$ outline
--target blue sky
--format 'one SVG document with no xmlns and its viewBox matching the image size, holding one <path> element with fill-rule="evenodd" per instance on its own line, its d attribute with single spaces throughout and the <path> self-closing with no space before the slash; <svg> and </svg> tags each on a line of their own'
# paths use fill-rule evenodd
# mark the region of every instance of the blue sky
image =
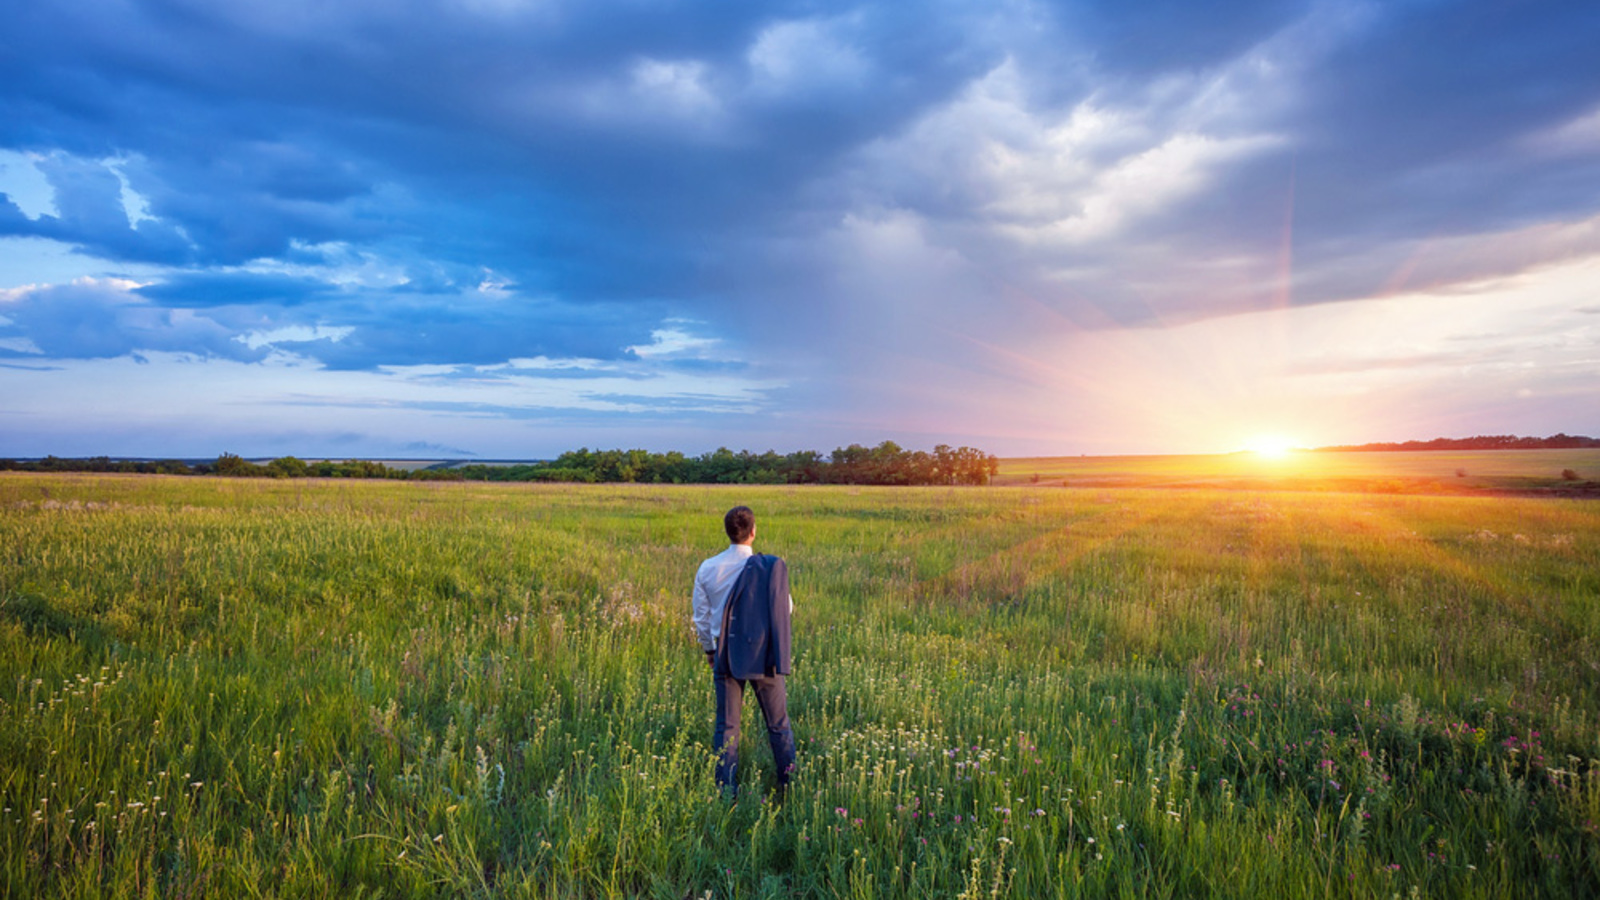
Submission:
<svg viewBox="0 0 1600 900">
<path fill-rule="evenodd" d="M 507 0 L 64 0 L 6 6 L 0 33 L 0 456 L 51 454 L 543 457 L 573 447 L 829 449 L 847 442 L 968 443 L 1007 455 L 1231 450 L 1269 433 L 1307 445 L 1484 433 L 1600 433 L 1600 14 L 1595 2 L 1064 3 L 942 0 L 923 4 Z"/>
</svg>

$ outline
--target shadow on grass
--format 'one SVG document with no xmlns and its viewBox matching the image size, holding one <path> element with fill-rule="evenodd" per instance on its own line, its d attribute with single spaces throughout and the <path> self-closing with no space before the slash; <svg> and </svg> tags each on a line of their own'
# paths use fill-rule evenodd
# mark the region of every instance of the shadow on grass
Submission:
<svg viewBox="0 0 1600 900">
<path fill-rule="evenodd" d="M 0 597 L 0 619 L 16 622 L 28 637 L 61 637 L 76 643 L 89 650 L 100 650 L 114 640 L 102 625 L 92 619 L 62 611 L 43 598 L 31 595 L 9 594 Z"/>
</svg>

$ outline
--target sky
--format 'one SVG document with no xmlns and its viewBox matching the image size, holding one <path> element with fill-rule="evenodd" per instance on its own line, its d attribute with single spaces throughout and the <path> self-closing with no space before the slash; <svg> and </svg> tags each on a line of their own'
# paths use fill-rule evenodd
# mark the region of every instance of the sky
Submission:
<svg viewBox="0 0 1600 900">
<path fill-rule="evenodd" d="M 0 455 L 545 458 L 576 447 L 828 451 L 843 444 L 970 445 L 1004 456 L 1228 451 L 1271 435 L 1304 446 L 1491 434 L 1600 434 L 1600 3 L 1536 0 L 1349 2 L 734 2 L 727 0 L 58 0 L 0 8 Z"/>
</svg>

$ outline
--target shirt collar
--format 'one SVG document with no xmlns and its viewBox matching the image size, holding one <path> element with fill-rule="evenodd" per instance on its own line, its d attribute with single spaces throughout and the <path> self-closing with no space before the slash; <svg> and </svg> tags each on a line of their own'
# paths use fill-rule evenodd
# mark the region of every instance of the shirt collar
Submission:
<svg viewBox="0 0 1600 900">
<path fill-rule="evenodd" d="M 751 556 L 754 552 L 752 546 L 747 544 L 730 544 L 730 551 L 742 556 Z"/>
</svg>

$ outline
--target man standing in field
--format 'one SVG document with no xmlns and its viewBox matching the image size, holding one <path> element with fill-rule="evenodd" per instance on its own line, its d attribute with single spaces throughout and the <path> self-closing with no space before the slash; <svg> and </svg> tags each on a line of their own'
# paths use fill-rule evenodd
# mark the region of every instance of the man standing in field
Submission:
<svg viewBox="0 0 1600 900">
<path fill-rule="evenodd" d="M 787 711 L 785 676 L 790 672 L 790 620 L 792 605 L 785 562 L 777 556 L 755 554 L 752 547 L 756 531 L 754 514 L 749 507 L 736 506 L 725 515 L 724 526 L 731 543 L 728 549 L 702 562 L 695 577 L 692 602 L 693 622 L 714 678 L 716 705 L 714 747 L 720 757 L 716 772 L 717 785 L 734 793 L 737 789 L 738 742 L 745 684 L 753 686 L 766 723 L 780 790 L 787 786 L 797 753 Z"/>
</svg>

